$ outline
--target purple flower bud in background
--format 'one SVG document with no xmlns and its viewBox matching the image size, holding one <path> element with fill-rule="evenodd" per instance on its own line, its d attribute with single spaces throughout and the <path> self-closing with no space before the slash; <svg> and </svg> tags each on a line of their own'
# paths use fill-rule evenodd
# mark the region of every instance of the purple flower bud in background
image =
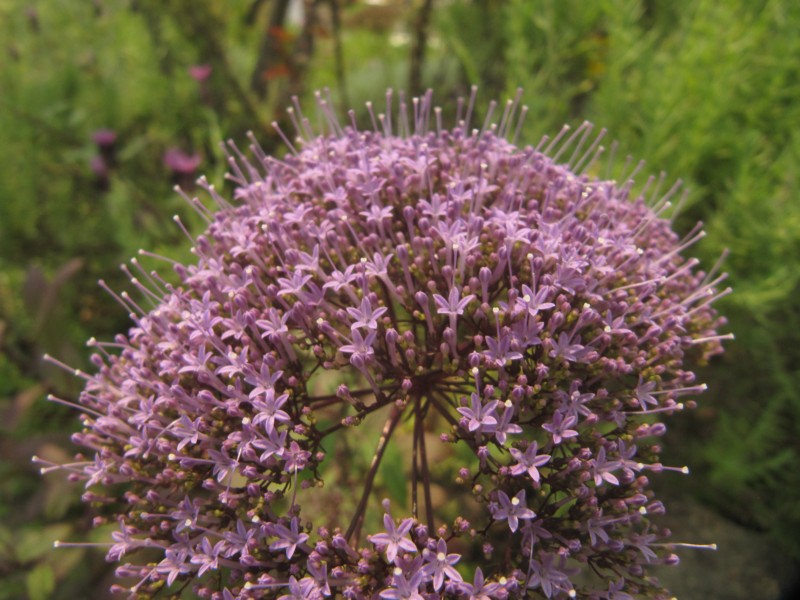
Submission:
<svg viewBox="0 0 800 600">
<path fill-rule="evenodd" d="M 117 133 L 111 129 L 104 128 L 95 131 L 92 135 L 92 139 L 97 145 L 100 150 L 104 150 L 113 147 L 117 139 Z"/>
<path fill-rule="evenodd" d="M 95 186 L 101 191 L 107 191 L 109 187 L 109 174 L 110 170 L 106 161 L 102 155 L 94 155 L 90 162 L 90 169 L 95 178 Z"/>
<path fill-rule="evenodd" d="M 40 20 L 39 13 L 35 6 L 29 6 L 25 8 L 24 13 L 30 29 L 32 33 L 39 33 L 40 29 Z"/>
<path fill-rule="evenodd" d="M 116 167 L 116 150 L 117 134 L 113 129 L 104 128 L 95 131 L 92 135 L 92 140 L 96 145 L 100 156 L 108 169 Z M 93 172 L 97 173 L 93 166 Z"/>
<path fill-rule="evenodd" d="M 184 174 L 189 175 L 194 174 L 201 161 L 199 154 L 188 154 L 176 147 L 172 147 L 165 152 L 163 156 L 163 164 L 174 173 L 183 175 Z"/>
<path fill-rule="evenodd" d="M 200 83 L 207 81 L 212 74 L 213 68 L 210 64 L 196 64 L 198 65 L 193 65 L 188 68 L 188 72 L 191 78 Z"/>
<path fill-rule="evenodd" d="M 200 98 L 203 104 L 211 105 L 212 96 L 212 92 L 209 81 L 213 71 L 212 65 L 208 64 L 198 64 L 190 66 L 187 70 L 189 76 L 198 84 Z"/>
<path fill-rule="evenodd" d="M 194 188 L 194 180 L 197 169 L 201 162 L 201 157 L 195 153 L 189 154 L 176 147 L 171 147 L 163 155 L 163 164 L 171 171 L 173 182 L 177 185 L 184 189 L 190 190 Z"/>
</svg>

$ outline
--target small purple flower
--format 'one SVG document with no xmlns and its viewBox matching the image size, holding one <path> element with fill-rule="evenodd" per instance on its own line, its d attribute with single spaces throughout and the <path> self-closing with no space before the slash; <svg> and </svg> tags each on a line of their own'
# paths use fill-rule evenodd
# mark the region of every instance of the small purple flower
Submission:
<svg viewBox="0 0 800 600">
<path fill-rule="evenodd" d="M 495 412 L 499 402 L 495 400 L 490 401 L 483 405 L 478 393 L 471 393 L 470 407 L 458 407 L 458 412 L 462 414 L 467 423 L 467 431 L 472 432 L 487 430 L 493 426 L 497 426 L 497 420 Z"/>
<path fill-rule="evenodd" d="M 307 534 L 299 532 L 299 521 L 297 517 L 291 519 L 289 528 L 279 524 L 272 524 L 268 526 L 268 530 L 271 535 L 279 538 L 270 544 L 269 548 L 274 551 L 279 550 L 284 550 L 287 559 L 291 559 L 298 547 L 310 538 Z"/>
<path fill-rule="evenodd" d="M 351 363 L 355 364 L 355 361 L 361 361 L 362 364 L 368 361 L 374 354 L 373 345 L 377 337 L 375 331 L 369 331 L 366 336 L 362 336 L 361 332 L 356 328 L 351 330 L 352 338 L 352 343 L 343 345 L 338 349 L 345 354 L 349 354 Z"/>
<path fill-rule="evenodd" d="M 551 433 L 554 445 L 561 444 L 564 439 L 574 438 L 578 436 L 578 431 L 569 428 L 575 426 L 577 419 L 574 415 L 566 416 L 560 412 L 554 412 L 551 422 L 542 425 L 543 429 Z"/>
<path fill-rule="evenodd" d="M 267 463 L 273 457 L 280 457 L 284 456 L 287 434 L 286 430 L 282 431 L 273 428 L 267 431 L 267 437 L 258 437 L 252 444 L 254 448 L 262 451 L 259 460 L 262 463 Z"/>
<path fill-rule="evenodd" d="M 557 340 L 552 346 L 550 353 L 551 358 L 556 358 L 560 357 L 570 362 L 581 362 L 587 353 L 587 349 L 578 342 L 574 343 L 568 333 L 562 331 Z"/>
<path fill-rule="evenodd" d="M 508 435 L 516 434 L 520 434 L 524 431 L 522 427 L 514 421 L 515 415 L 515 410 L 511 401 L 506 401 L 505 405 L 496 425 L 489 427 L 486 431 L 493 434 L 498 444 L 505 445 Z"/>
<path fill-rule="evenodd" d="M 490 600 L 505 597 L 503 586 L 499 583 L 495 582 L 486 582 L 481 568 L 477 567 L 475 573 L 474 579 L 472 584 L 467 583 L 463 583 L 459 586 L 462 593 L 466 595 L 469 600 Z"/>
<path fill-rule="evenodd" d="M 362 328 L 369 330 L 376 330 L 378 325 L 378 320 L 382 315 L 386 313 L 388 309 L 383 306 L 373 310 L 370 302 L 368 298 L 364 297 L 361 302 L 359 308 L 348 307 L 347 312 L 354 320 L 351 325 L 351 329 Z"/>
<path fill-rule="evenodd" d="M 564 592 L 570 597 L 576 597 L 575 592 L 570 580 L 570 574 L 574 574 L 574 570 L 566 567 L 563 556 L 558 559 L 558 563 L 555 555 L 547 553 L 540 553 L 538 559 L 530 560 L 530 573 L 526 584 L 528 589 L 541 589 L 547 599 L 551 598 L 560 592 Z"/>
<path fill-rule="evenodd" d="M 551 459 L 551 455 L 537 455 L 538 449 L 537 441 L 533 441 L 523 453 L 514 447 L 509 450 L 512 456 L 518 463 L 511 468 L 511 475 L 518 476 L 526 472 L 531 479 L 537 485 L 540 481 L 540 475 L 538 468 L 548 463 Z"/>
<path fill-rule="evenodd" d="M 609 582 L 606 598 L 608 600 L 635 600 L 633 596 L 624 591 L 627 583 L 623 577 L 615 582 Z"/>
<path fill-rule="evenodd" d="M 379 597 L 385 600 L 425 600 L 425 596 L 420 594 L 419 589 L 422 584 L 424 575 L 422 571 L 416 571 L 408 577 L 403 573 L 401 569 L 396 568 L 392 580 L 392 585 L 388 588 L 380 592 Z"/>
<path fill-rule="evenodd" d="M 629 539 L 630 541 L 630 545 L 639 550 L 648 563 L 657 559 L 657 556 L 651 547 L 652 543 L 656 542 L 656 535 L 651 533 L 637 534 L 635 533 L 630 535 Z"/>
<path fill-rule="evenodd" d="M 546 286 L 541 287 L 536 293 L 527 285 L 523 284 L 521 288 L 523 294 L 517 300 L 517 307 L 525 311 L 529 317 L 534 317 L 542 310 L 553 308 L 554 304 L 548 300 L 552 294 L 552 290 Z"/>
<path fill-rule="evenodd" d="M 447 300 L 439 294 L 433 294 L 433 298 L 437 307 L 437 313 L 447 315 L 449 319 L 450 328 L 456 332 L 456 319 L 458 315 L 463 315 L 466 308 L 475 298 L 475 294 L 470 294 L 463 298 L 460 298 L 460 292 L 458 288 L 454 286 L 450 288 Z"/>
<path fill-rule="evenodd" d="M 322 600 L 322 595 L 313 579 L 306 577 L 298 581 L 294 576 L 290 576 L 288 587 L 288 594 L 284 594 L 278 597 L 278 600 Z"/>
<path fill-rule="evenodd" d="M 423 552 L 426 562 L 422 570 L 428 577 L 432 577 L 434 590 L 438 592 L 443 585 L 446 577 L 449 581 L 458 582 L 462 582 L 462 577 L 453 566 L 460 560 L 460 554 L 448 554 L 446 542 L 441 537 L 437 542 L 435 551 L 427 550 Z"/>
<path fill-rule="evenodd" d="M 536 514 L 527 507 L 525 494 L 525 490 L 520 490 L 511 500 L 501 489 L 497 493 L 497 500 L 500 506 L 496 506 L 492 512 L 493 518 L 498 521 L 507 520 L 510 529 L 513 533 L 519 528 L 519 520 L 527 520 L 535 518 Z"/>
<path fill-rule="evenodd" d="M 212 544 L 208 537 L 203 537 L 196 553 L 190 559 L 191 564 L 199 565 L 198 574 L 200 577 L 208 570 L 215 570 L 219 568 L 219 556 L 224 545 L 224 541 L 219 541 L 212 546 Z"/>
<path fill-rule="evenodd" d="M 138 548 L 147 545 L 144 541 L 134 538 L 130 527 L 126 526 L 120 519 L 120 526 L 119 530 L 111 532 L 111 536 L 114 543 L 109 550 L 106 556 L 106 560 L 117 562 L 126 554 Z"/>
<path fill-rule="evenodd" d="M 605 447 L 601 447 L 598 452 L 597 457 L 593 460 L 592 469 L 592 474 L 595 485 L 599 486 L 604 482 L 619 486 L 619 481 L 612 472 L 620 467 L 619 461 L 611 461 L 607 460 Z"/>
<path fill-rule="evenodd" d="M 277 423 L 285 423 L 291 421 L 291 416 L 281 408 L 288 402 L 289 394 L 276 395 L 274 389 L 265 389 L 263 393 L 254 397 L 250 397 L 255 414 L 252 419 L 252 424 L 263 426 L 265 431 L 269 434 L 274 429 Z"/>
<path fill-rule="evenodd" d="M 503 333 L 496 337 L 487 336 L 485 340 L 489 349 L 484 353 L 490 364 L 495 367 L 502 368 L 511 362 L 522 358 L 524 356 L 520 352 L 511 348 L 512 339 L 511 334 Z"/>
<path fill-rule="evenodd" d="M 647 410 L 647 404 L 657 405 L 658 401 L 654 396 L 652 392 L 656 389 L 656 381 L 651 381 L 645 382 L 640 378 L 635 390 L 635 396 L 638 403 L 642 410 Z"/>
<path fill-rule="evenodd" d="M 401 550 L 412 553 L 417 552 L 417 547 L 414 543 L 408 536 L 408 534 L 414 525 L 414 520 L 409 518 L 405 519 L 397 526 L 390 515 L 386 512 L 383 519 L 384 527 L 387 533 L 381 533 L 372 535 L 368 538 L 378 549 L 385 549 L 387 563 L 394 563 L 398 555 Z"/>
<path fill-rule="evenodd" d="M 311 453 L 301 447 L 297 442 L 293 440 L 290 443 L 288 448 L 284 450 L 283 457 L 286 461 L 284 467 L 287 472 L 294 473 L 305 468 L 311 455 Z"/>
<path fill-rule="evenodd" d="M 177 578 L 191 573 L 194 569 L 187 560 L 189 557 L 189 552 L 188 548 L 182 547 L 173 547 L 165 550 L 165 558 L 159 562 L 155 569 L 156 572 L 166 576 L 167 585 L 170 586 L 175 582 Z"/>
<path fill-rule="evenodd" d="M 249 546 L 258 536 L 258 528 L 251 525 L 246 525 L 242 520 L 237 520 L 236 523 L 235 531 L 228 531 L 223 535 L 225 544 L 223 552 L 223 556 L 230 558 L 237 554 L 246 554 Z"/>
</svg>

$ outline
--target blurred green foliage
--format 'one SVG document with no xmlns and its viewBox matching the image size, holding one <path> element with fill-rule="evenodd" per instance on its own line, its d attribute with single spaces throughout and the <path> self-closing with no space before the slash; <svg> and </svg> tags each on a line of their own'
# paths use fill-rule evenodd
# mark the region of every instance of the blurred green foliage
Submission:
<svg viewBox="0 0 800 600">
<path fill-rule="evenodd" d="M 612 138 L 620 140 L 616 165 L 626 154 L 649 161 L 638 180 L 664 172 L 682 178 L 689 195 L 673 218 L 679 230 L 687 230 L 701 219 L 709 235 L 697 248 L 707 269 L 727 250 L 724 266 L 734 293 L 717 303 L 737 338 L 724 355 L 701 374 L 711 387 L 696 414 L 673 420 L 676 434 L 666 446 L 675 460 L 688 463 L 699 474 L 688 483 L 699 496 L 742 523 L 769 531 L 792 556 L 800 559 L 800 392 L 800 328 L 800 224 L 798 124 L 800 119 L 800 64 L 792 58 L 800 55 L 800 4 L 783 1 L 680 2 L 613 0 L 588 3 L 577 0 L 455 3 L 441 14 L 442 30 L 457 40 L 450 43 L 469 77 L 494 83 L 509 97 L 521 86 L 530 112 L 524 136 L 529 141 L 585 119 L 608 129 Z"/>
<path fill-rule="evenodd" d="M 689 193 L 681 211 L 673 216 L 679 229 L 687 230 L 698 220 L 705 221 L 708 234 L 698 250 L 708 269 L 726 249 L 729 253 L 723 265 L 735 292 L 717 304 L 738 339 L 727 345 L 727 353 L 702 374 L 711 387 L 697 414 L 677 421 L 678 440 L 672 455 L 704 474 L 690 482 L 701 496 L 737 520 L 769 531 L 793 557 L 800 557 L 800 395 L 800 328 L 800 201 L 798 189 L 800 102 L 800 64 L 792 58 L 800 55 L 800 3 L 738 0 L 723 3 L 705 0 L 681 3 L 631 0 L 527 2 L 516 0 L 504 3 L 506 92 L 522 85 L 531 111 L 529 135 L 555 131 L 560 123 L 586 119 L 606 128 L 621 142 L 621 151 L 684 180 Z"/>
<path fill-rule="evenodd" d="M 187 187 L 200 172 L 221 187 L 226 166 L 218 141 L 253 130 L 268 152 L 280 147 L 271 121 L 287 122 L 283 109 L 296 93 L 308 106 L 314 89 L 330 87 L 339 109 L 383 98 L 385 87 L 406 88 L 414 70 L 411 54 L 424 55 L 418 76 L 451 115 L 454 97 L 478 82 L 482 99 L 512 95 L 520 85 L 530 111 L 522 137 L 526 142 L 588 118 L 620 141 L 617 164 L 627 154 L 649 160 L 645 171 L 683 178 L 690 192 L 675 225 L 685 230 L 702 218 L 709 235 L 697 248 L 709 268 L 727 247 L 725 265 L 735 292 L 718 303 L 738 339 L 702 374 L 712 387 L 695 414 L 673 419 L 672 456 L 706 475 L 693 478 L 696 493 L 737 520 L 770 531 L 788 552 L 800 559 L 800 293 L 800 133 L 800 4 L 791 0 L 685 0 L 441 0 L 433 2 L 428 27 L 421 30 L 426 2 L 350 1 L 95 0 L 91 2 L 0 0 L 0 305 L 0 580 L 0 598 L 72 598 L 109 587 L 101 556 L 76 547 L 52 552 L 53 539 L 87 539 L 90 517 L 77 498 L 79 493 L 57 473 L 41 478 L 29 462 L 33 453 L 60 461 L 69 457 L 68 432 L 77 425 L 74 413 L 43 399 L 49 393 L 74 400 L 80 381 L 40 360 L 45 351 L 78 368 L 88 365 L 84 340 L 93 335 L 107 339 L 128 326 L 127 316 L 95 283 L 101 277 L 117 290 L 125 285 L 117 266 L 142 248 L 171 257 L 189 259 L 188 243 L 169 217 L 176 213 L 198 229 L 191 209 L 171 189 L 175 182 Z M 176 173 L 163 162 L 164 152 L 173 147 L 201 157 L 197 173 Z M 381 472 L 385 491 L 403 493 L 402 470 L 391 465 Z M 112 150 L 102 150 L 92 137 L 101 128 L 116 132 Z M 194 65 L 210 65 L 209 79 L 198 81 L 188 73 Z M 142 258 L 146 268 L 169 269 L 157 260 Z"/>
</svg>

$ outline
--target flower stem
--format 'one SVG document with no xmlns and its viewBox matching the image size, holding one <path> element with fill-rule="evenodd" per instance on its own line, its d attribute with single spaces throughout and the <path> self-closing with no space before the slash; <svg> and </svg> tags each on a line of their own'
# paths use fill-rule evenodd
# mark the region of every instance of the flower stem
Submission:
<svg viewBox="0 0 800 600">
<path fill-rule="evenodd" d="M 424 490 L 426 510 L 426 520 L 429 532 L 431 536 L 434 529 L 433 514 L 433 508 L 431 492 L 431 484 L 430 475 L 425 442 L 425 434 L 423 425 L 420 424 L 420 429 L 419 444 L 421 456 L 422 475 Z M 429 407 L 429 403 L 426 403 L 425 407 L 421 410 L 421 414 L 418 419 L 418 422 L 421 423 Z"/>
<path fill-rule="evenodd" d="M 345 535 L 345 539 L 349 542 L 357 530 L 359 530 L 364 520 L 366 504 L 367 504 L 381 460 L 385 451 L 387 444 L 403 413 L 401 409 L 396 406 L 394 406 L 389 417 L 385 423 L 372 460 L 366 479 L 361 497 L 354 515 Z"/>
</svg>

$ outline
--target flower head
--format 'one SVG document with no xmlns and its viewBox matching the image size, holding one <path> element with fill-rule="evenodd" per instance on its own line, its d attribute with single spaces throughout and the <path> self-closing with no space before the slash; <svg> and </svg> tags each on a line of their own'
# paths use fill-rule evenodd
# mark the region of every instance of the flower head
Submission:
<svg viewBox="0 0 800 600">
<path fill-rule="evenodd" d="M 108 559 L 135 561 L 142 547 L 160 556 L 121 566 L 117 573 L 138 578 L 131 591 L 143 597 L 190 583 L 201 596 L 270 599 L 340 595 L 347 598 L 559 598 L 584 597 L 663 594 L 646 570 L 651 563 L 675 562 L 651 518 L 662 510 L 637 470 L 665 471 L 649 438 L 665 430 L 652 416 L 682 409 L 677 396 L 700 391 L 689 364 L 720 352 L 719 319 L 711 306 L 715 282 L 682 256 L 694 236 L 681 240 L 644 198 L 629 199 L 630 186 L 591 177 L 556 158 L 574 155 L 573 164 L 591 164 L 594 155 L 574 151 L 559 137 L 540 150 L 513 145 L 507 138 L 523 110 L 512 100 L 498 125 L 473 130 L 465 113 L 452 130 L 429 126 L 434 111 L 430 94 L 394 111 L 389 93 L 387 110 L 372 114 L 373 130 L 361 131 L 338 122 L 323 94 L 317 100 L 329 133 L 313 135 L 298 106 L 292 108 L 301 141 L 283 158 L 268 157 L 255 143 L 252 163 L 230 144 L 234 203 L 201 178 L 214 207 L 200 209 L 209 226 L 192 240 L 196 264 L 174 266 L 179 283 L 172 285 L 134 260 L 131 282 L 154 308 L 125 293 L 116 296 L 135 321 L 129 332 L 108 344 L 92 340 L 98 371 L 85 377 L 83 430 L 73 438 L 90 456 L 60 467 L 87 485 L 87 497 L 120 523 Z M 399 440 L 409 463 L 404 471 L 413 501 L 397 521 L 384 506 L 383 530 L 375 531 L 373 499 L 387 448 Z M 435 449 L 445 465 L 473 457 L 459 472 L 471 513 L 450 523 L 435 501 L 434 484 L 446 487 L 456 506 L 461 497 L 432 464 L 431 431 L 447 443 Z M 164 159 L 175 172 L 192 173 L 200 160 L 173 150 Z M 341 461 L 371 436 L 377 441 L 371 461 Z M 349 432 L 383 422 L 353 444 Z M 577 577 L 573 565 L 592 565 L 592 577 Z M 482 551 L 493 558 L 477 570 L 474 559 Z M 584 141 L 591 130 L 584 124 L 573 137 Z M 624 586 L 628 572 L 636 575 L 633 587 Z M 463 583 L 460 570 L 473 571 Z"/>
</svg>

